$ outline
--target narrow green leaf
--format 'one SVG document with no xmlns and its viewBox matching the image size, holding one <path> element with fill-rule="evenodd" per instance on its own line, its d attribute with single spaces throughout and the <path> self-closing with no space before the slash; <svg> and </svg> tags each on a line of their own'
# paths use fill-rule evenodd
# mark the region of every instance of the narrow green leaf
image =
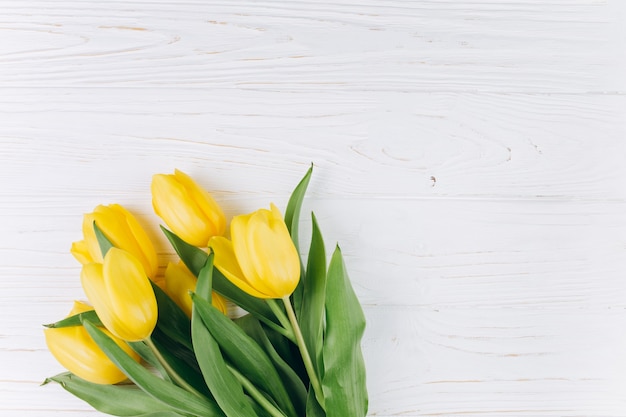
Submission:
<svg viewBox="0 0 626 417">
<path fill-rule="evenodd" d="M 339 247 L 337 247 L 331 259 L 328 271 L 326 291 L 326 328 L 323 351 L 324 367 L 325 371 L 322 383 L 325 399 L 326 412 L 328 417 L 362 417 L 366 415 L 368 406 L 368 400 L 365 379 L 365 366 L 361 350 L 360 343 L 365 327 L 365 319 L 362 309 L 350 283 Z"/>
<path fill-rule="evenodd" d="M 94 220 L 93 225 L 93 226 L 98 243 L 99 244 L 102 255 L 104 257 L 110 248 L 114 247 L 114 246 L 110 239 L 107 237 L 97 225 L 95 221 Z"/>
<path fill-rule="evenodd" d="M 172 411 L 168 411 L 164 410 L 163 404 L 147 394 L 135 385 L 105 385 L 92 383 L 84 380 L 68 372 L 51 377 L 47 379 L 43 384 L 53 381 L 60 384 L 64 389 L 86 402 L 99 411 L 110 415 L 128 417 L 177 417 L 183 415 Z"/>
<path fill-rule="evenodd" d="M 285 222 L 295 246 L 299 254 L 299 222 L 302 203 L 312 174 L 313 164 L 312 164 L 304 176 L 295 188 L 290 197 L 285 212 Z M 296 312 L 301 311 L 301 306 L 303 298 L 305 275 L 304 264 L 300 258 L 300 280 L 291 297 Z"/>
<path fill-rule="evenodd" d="M 166 335 L 173 340 L 191 350 L 192 349 L 191 336 L 191 325 L 190 320 L 182 310 L 158 285 L 151 281 L 151 284 L 154 291 L 157 302 L 158 312 L 157 327 Z"/>
<path fill-rule="evenodd" d="M 311 164 L 305 175 L 298 184 L 291 195 L 284 215 L 286 224 L 296 248 L 299 249 L 298 230 L 300 213 L 303 199 L 311 177 L 313 168 L 313 164 Z"/>
<path fill-rule="evenodd" d="M 196 296 L 192 296 L 196 310 L 210 332 L 221 348 L 228 360 L 254 384 L 259 388 L 272 396 L 281 410 L 289 416 L 297 417 L 297 414 L 286 389 L 278 373 L 271 360 L 259 345 L 238 326 L 222 313 L 212 306 L 208 301 Z"/>
<path fill-rule="evenodd" d="M 195 294 L 200 297 L 210 302 L 212 301 L 213 276 L 215 271 L 214 264 L 214 253 L 210 253 L 207 258 L 205 264 L 199 272 L 198 274 L 198 278 L 195 289 Z"/>
<path fill-rule="evenodd" d="M 271 310 L 263 300 L 254 297 L 246 293 L 230 282 L 219 270 L 215 269 L 213 273 L 213 289 L 239 306 L 258 317 L 264 321 L 277 322 Z M 197 277 L 207 261 L 208 254 L 196 247 L 189 244 L 173 233 L 162 226 L 161 228 L 183 262 L 190 270 L 193 274 Z"/>
<path fill-rule="evenodd" d="M 197 303 L 201 301 L 208 302 L 199 297 L 195 297 L 192 315 L 192 338 L 195 353 L 206 383 L 218 404 L 227 417 L 255 416 L 256 414 L 245 394 L 241 384 L 228 368 L 218 344 L 200 316 Z M 212 256 L 209 256 L 200 279 L 207 282 L 199 281 L 197 285 L 211 292 L 210 277 L 212 270 Z"/>
<path fill-rule="evenodd" d="M 99 326 L 103 326 L 94 309 L 86 312 L 76 314 L 51 324 L 45 324 L 44 327 L 51 328 L 60 328 L 65 327 L 78 326 L 82 325 L 82 320 L 86 319 L 90 321 Z"/>
<path fill-rule="evenodd" d="M 306 406 L 306 417 L 326 417 L 326 414 L 322 407 L 319 404 L 315 395 L 314 390 L 310 387 L 308 394 Z"/>
<path fill-rule="evenodd" d="M 194 352 L 188 350 L 180 345 L 172 346 L 173 342 L 169 339 L 165 339 L 165 344 L 162 338 L 155 337 L 154 332 L 151 337 L 152 341 L 165 360 L 178 376 L 179 376 L 195 389 L 204 395 L 209 398 L 213 398 L 211 393 L 206 385 L 196 358 Z"/>
<path fill-rule="evenodd" d="M 177 386 L 154 375 L 140 364 L 136 362 L 108 336 L 92 323 L 86 320 L 82 323 L 94 341 L 116 365 L 120 369 L 127 375 L 129 379 L 149 395 L 162 403 L 166 410 L 172 410 L 184 414 L 200 415 L 204 417 L 220 417 L 224 415 L 216 403 L 207 398 L 197 396 Z"/>
<path fill-rule="evenodd" d="M 199 375 L 200 369 L 192 349 L 189 349 L 173 340 L 161 331 L 159 327 L 155 328 L 155 329 L 150 337 L 154 343 L 159 345 L 161 349 L 166 351 L 165 355 L 169 355 L 179 361 L 183 361 L 185 365 L 181 365 L 181 367 L 185 366 L 196 371 Z"/>
<path fill-rule="evenodd" d="M 298 416 L 303 415 L 305 409 L 307 393 L 307 389 L 297 373 L 292 368 L 279 354 L 265 332 L 274 332 L 268 328 L 264 328 L 258 319 L 248 314 L 233 321 L 263 349 L 272 362 L 278 372 L 292 402 Z M 294 356 L 300 360 L 300 356 Z"/>
<path fill-rule="evenodd" d="M 166 370 L 159 361 L 156 357 L 151 349 L 142 342 L 127 342 L 130 347 L 146 362 L 155 368 L 163 378 L 170 382 L 172 381 L 168 374 Z"/>
<path fill-rule="evenodd" d="M 312 212 L 312 234 L 305 279 L 303 297 L 299 317 L 299 321 L 304 339 L 308 350 L 311 354 L 311 358 L 318 375 L 323 376 L 323 362 L 322 355 L 326 289 L 326 259 L 324 242 L 315 216 Z"/>
</svg>

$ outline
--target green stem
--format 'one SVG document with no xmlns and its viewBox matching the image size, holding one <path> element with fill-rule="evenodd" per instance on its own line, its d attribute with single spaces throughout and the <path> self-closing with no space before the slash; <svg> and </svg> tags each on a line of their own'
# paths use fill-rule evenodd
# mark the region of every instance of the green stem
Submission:
<svg viewBox="0 0 626 417">
<path fill-rule="evenodd" d="M 273 417 L 286 417 L 284 413 L 277 408 L 255 387 L 248 379 L 232 366 L 227 365 L 229 369 L 237 379 L 252 398 L 256 400 L 258 404 L 262 407 Z"/>
<path fill-rule="evenodd" d="M 296 342 L 299 348 L 306 370 L 309 376 L 310 382 L 316 395 L 316 397 L 321 407 L 325 410 L 325 402 L 322 388 L 315 370 L 303 337 L 294 310 L 288 295 L 282 299 L 285 306 L 290 323 L 296 338 Z"/>
<path fill-rule="evenodd" d="M 191 393 L 201 398 L 205 398 L 205 396 L 198 391 L 183 379 L 170 365 L 162 355 L 150 337 L 149 337 L 144 340 L 146 344 L 152 351 L 159 362 L 167 372 L 169 376 L 173 379 L 176 384 L 185 389 Z"/>
<path fill-rule="evenodd" d="M 292 326 L 289 319 L 285 314 L 283 310 L 279 305 L 274 299 L 266 299 L 266 302 L 272 311 L 279 321 L 282 327 L 274 325 L 269 327 L 271 327 L 296 344 L 296 338 L 293 331 L 291 330 Z"/>
</svg>

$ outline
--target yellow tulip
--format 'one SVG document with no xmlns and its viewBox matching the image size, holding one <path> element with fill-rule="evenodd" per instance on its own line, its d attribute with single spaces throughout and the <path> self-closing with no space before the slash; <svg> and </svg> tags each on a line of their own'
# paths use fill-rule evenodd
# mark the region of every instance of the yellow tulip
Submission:
<svg viewBox="0 0 626 417">
<path fill-rule="evenodd" d="M 94 307 L 98 316 L 106 328 L 117 337 L 127 341 L 138 341 L 146 339 L 152 332 L 157 322 L 157 304 L 153 289 L 141 263 L 129 252 L 116 248 L 111 248 L 104 258 L 103 264 L 91 263 L 84 265 L 81 274 L 81 280 L 83 288 L 89 300 Z"/>
<path fill-rule="evenodd" d="M 234 217 L 231 223 L 231 241 L 221 237 L 213 237 L 209 244 L 215 254 L 215 265 L 230 281 L 244 291 L 253 296 L 266 299 L 283 298 L 290 295 L 295 289 L 300 277 L 300 261 L 298 253 L 292 241 L 282 215 L 276 206 L 272 204 L 271 210 L 261 209 L 249 214 Z"/>
<path fill-rule="evenodd" d="M 99 384 L 113 384 L 123 381 L 127 378 L 97 345 L 82 326 L 74 326 L 61 328 L 49 328 L 44 330 L 45 339 L 49 350 L 61 365 L 77 376 L 91 382 Z M 117 338 L 105 329 L 102 330 L 110 337 L 127 353 L 137 362 L 141 358 L 125 342 Z M 84 303 L 76 302 L 69 316 L 94 309 Z"/>
<path fill-rule="evenodd" d="M 138 259 L 149 277 L 155 277 L 158 267 L 157 255 L 153 245 L 145 231 L 136 219 L 128 210 L 117 204 L 106 206 L 100 205 L 95 208 L 94 213 L 84 214 L 83 229 L 84 240 L 72 243 L 71 252 L 77 260 L 83 264 L 94 262 L 102 263 L 103 259 L 93 226 L 94 221 L 115 247 L 128 251 Z"/>
<path fill-rule="evenodd" d="M 165 273 L 165 291 L 173 300 L 185 313 L 189 317 L 191 317 L 193 304 L 189 292 L 195 290 L 197 279 L 193 274 L 183 263 L 175 264 L 170 262 L 167 267 Z M 213 291 L 212 296 L 212 305 L 225 314 L 227 314 L 227 308 L 226 299 Z"/>
<path fill-rule="evenodd" d="M 225 216 L 219 206 L 207 191 L 203 189 L 189 176 L 178 170 L 172 175 L 158 174 L 153 176 L 151 187 L 153 207 L 156 213 L 174 233 L 190 244 L 201 247 L 205 247 L 212 236 L 218 236 L 224 233 L 226 226 Z"/>
</svg>

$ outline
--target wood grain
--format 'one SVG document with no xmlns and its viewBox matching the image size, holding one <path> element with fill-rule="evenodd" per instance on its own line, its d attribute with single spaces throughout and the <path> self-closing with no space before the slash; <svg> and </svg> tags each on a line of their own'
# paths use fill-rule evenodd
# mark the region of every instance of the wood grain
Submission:
<svg viewBox="0 0 626 417">
<path fill-rule="evenodd" d="M 523 2 L 507 1 L 417 1 L 365 2 L 269 1 L 261 2 L 237 1 L 222 3 L 187 1 L 183 4 L 159 1 L 109 2 L 105 5 L 85 1 L 59 2 L 52 7 L 41 1 L 13 1 L 3 0 L 5 45 L 0 52 L 4 64 L 0 70 L 0 78 L 5 86 L 200 86 L 267 91 L 380 91 L 393 92 L 424 91 L 559 92 L 578 93 L 624 91 L 623 26 L 624 11 L 619 2 L 562 0 L 549 2 L 535 0 Z"/>
<path fill-rule="evenodd" d="M 135 213 L 156 242 L 162 267 L 175 256 L 161 235 L 150 205 L 149 186 L 152 174 L 183 169 L 212 191 L 229 216 L 275 203 L 283 209 L 290 192 L 312 162 L 316 166 L 303 212 L 315 211 L 330 251 L 335 241 L 341 245 L 355 289 L 364 306 L 368 322 L 364 342 L 372 416 L 573 416 L 623 417 L 626 413 L 626 151 L 625 40 L 626 3 L 598 0 L 317 2 L 297 1 L 166 2 L 161 0 L 120 2 L 0 0 L 0 369 L 0 417 L 97 416 L 97 412 L 55 386 L 38 387 L 45 377 L 63 371 L 46 350 L 40 325 L 66 315 L 73 299 L 85 299 L 68 246 L 80 237 L 81 216 L 98 204 L 122 203 Z M 305 252 L 310 221 L 304 215 L 302 247 Z"/>
</svg>

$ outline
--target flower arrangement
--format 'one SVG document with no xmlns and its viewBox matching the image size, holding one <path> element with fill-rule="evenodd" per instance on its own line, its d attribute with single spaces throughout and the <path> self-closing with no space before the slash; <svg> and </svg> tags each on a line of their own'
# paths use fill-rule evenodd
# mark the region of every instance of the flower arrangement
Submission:
<svg viewBox="0 0 626 417">
<path fill-rule="evenodd" d="M 365 417 L 368 403 L 365 381 L 365 368 L 360 346 L 365 324 L 364 315 L 347 276 L 340 249 L 337 245 L 328 264 L 321 232 L 313 213 L 310 250 L 306 259 L 302 259 L 298 247 L 298 227 L 302 202 L 312 173 L 312 166 L 292 193 L 283 216 L 275 205 L 233 218 L 230 223 L 230 238 L 225 237 L 227 221 L 217 202 L 189 176 L 177 170 L 173 175 L 154 175 L 151 188 L 154 210 L 167 226 L 161 228 L 181 261 L 167 265 L 164 276 L 158 276 L 158 257 L 149 237 L 134 216 L 120 205 L 99 206 L 83 218 L 83 240 L 73 243 L 71 252 L 82 265 L 80 279 L 89 304 L 76 301 L 68 317 L 46 326 L 44 333 L 50 352 L 69 371 L 49 378 L 44 383 L 54 382 L 103 413 L 120 416 L 167 417 L 181 416 L 276 417 Z M 245 313 L 235 318 L 228 317 L 227 302 L 239 307 Z"/>
</svg>

